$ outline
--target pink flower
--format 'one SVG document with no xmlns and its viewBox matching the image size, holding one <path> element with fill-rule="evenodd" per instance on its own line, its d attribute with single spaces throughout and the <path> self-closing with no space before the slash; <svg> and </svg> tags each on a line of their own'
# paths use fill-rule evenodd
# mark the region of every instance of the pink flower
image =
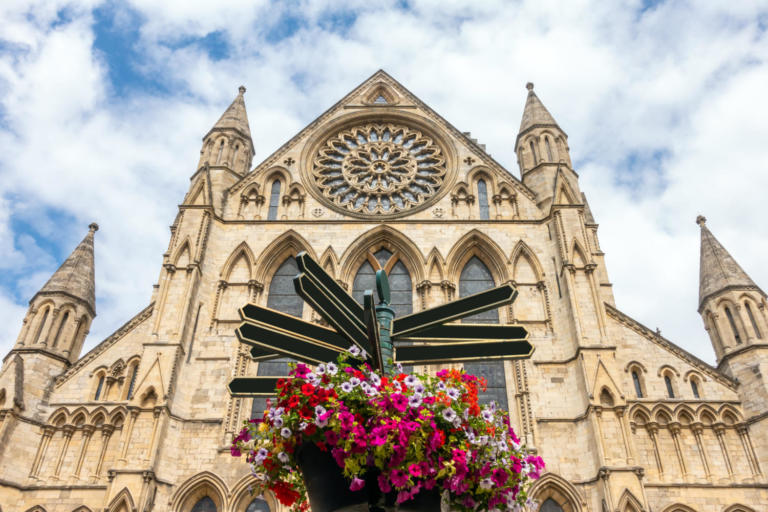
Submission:
<svg viewBox="0 0 768 512">
<path fill-rule="evenodd" d="M 298 377 L 302 379 L 304 379 L 310 372 L 310 370 L 305 364 L 301 363 L 297 363 L 296 367 L 293 373 Z"/>
<path fill-rule="evenodd" d="M 329 430 L 324 433 L 327 444 L 334 446 L 338 443 L 339 437 L 339 436 L 335 431 Z"/>
<path fill-rule="evenodd" d="M 241 451 L 235 446 L 231 446 L 230 451 L 232 456 L 236 457 L 240 457 L 241 455 Z"/>
<path fill-rule="evenodd" d="M 508 478 L 508 475 L 505 469 L 498 468 L 491 473 L 491 478 L 498 487 L 502 487 L 506 482 Z"/>
<path fill-rule="evenodd" d="M 395 487 L 402 487 L 406 485 L 408 480 L 408 475 L 404 472 L 398 469 L 394 469 L 390 475 L 390 479 L 392 483 Z"/>
<path fill-rule="evenodd" d="M 391 491 L 391 486 L 387 478 L 383 475 L 379 475 L 377 478 L 379 488 L 383 493 L 387 493 Z"/>
<path fill-rule="evenodd" d="M 362 479 L 355 477 L 352 481 L 350 487 L 348 488 L 352 491 L 358 491 L 364 488 L 365 487 L 365 483 Z"/>
<path fill-rule="evenodd" d="M 418 477 L 422 476 L 422 469 L 420 465 L 421 464 L 416 463 L 415 464 L 411 464 L 408 469 L 409 473 L 414 477 Z"/>
<path fill-rule="evenodd" d="M 390 396 L 390 401 L 393 407 L 399 412 L 403 412 L 407 409 L 408 405 L 408 401 L 406 397 L 401 394 L 396 393 Z"/>
</svg>

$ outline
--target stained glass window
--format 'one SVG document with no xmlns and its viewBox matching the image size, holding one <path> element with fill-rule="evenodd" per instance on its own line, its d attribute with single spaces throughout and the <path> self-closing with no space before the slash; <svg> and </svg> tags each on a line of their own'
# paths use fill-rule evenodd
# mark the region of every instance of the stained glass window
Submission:
<svg viewBox="0 0 768 512">
<path fill-rule="evenodd" d="M 206 496 L 197 501 L 190 512 L 217 512 L 217 508 L 213 500 L 210 497 Z"/>
<path fill-rule="evenodd" d="M 281 183 L 277 179 L 273 181 L 271 189 L 269 205 L 268 212 L 268 220 L 276 220 L 277 218 L 280 197 L 280 193 Z"/>
<path fill-rule="evenodd" d="M 268 504 L 264 499 L 260 498 L 256 498 L 252 500 L 244 512 L 270 512 L 270 508 Z"/>
<path fill-rule="evenodd" d="M 487 187 L 485 180 L 478 180 L 477 184 L 478 194 L 479 216 L 481 220 L 489 220 L 489 207 Z"/>
</svg>

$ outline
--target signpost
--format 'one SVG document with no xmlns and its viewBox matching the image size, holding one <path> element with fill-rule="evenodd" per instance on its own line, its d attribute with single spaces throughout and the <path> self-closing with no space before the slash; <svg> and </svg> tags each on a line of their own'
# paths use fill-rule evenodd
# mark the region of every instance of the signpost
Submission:
<svg viewBox="0 0 768 512">
<path fill-rule="evenodd" d="M 258 361 L 283 356 L 290 357 L 313 365 L 333 360 L 351 345 L 357 346 L 374 367 L 384 372 L 391 372 L 392 362 L 408 364 L 424 364 L 502 359 L 529 358 L 535 348 L 529 343 L 526 328 L 517 325 L 451 324 L 447 323 L 511 303 L 517 296 L 517 289 L 508 284 L 453 301 L 433 308 L 397 318 L 390 304 L 389 284 L 385 271 L 379 270 L 376 275 L 376 290 L 379 304 L 374 304 L 373 290 L 366 290 L 362 306 L 313 260 L 303 251 L 295 258 L 301 273 L 294 278 L 295 291 L 330 325 L 331 329 L 264 307 L 248 304 L 239 310 L 243 323 L 235 330 L 239 341 L 251 346 L 251 356 Z M 278 377 L 233 378 L 228 387 L 232 396 L 247 397 L 274 395 Z"/>
</svg>

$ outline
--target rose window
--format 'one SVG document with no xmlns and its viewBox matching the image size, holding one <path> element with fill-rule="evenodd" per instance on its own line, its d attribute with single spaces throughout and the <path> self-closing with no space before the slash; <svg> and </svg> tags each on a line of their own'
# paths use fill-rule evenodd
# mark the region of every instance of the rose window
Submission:
<svg viewBox="0 0 768 512">
<path fill-rule="evenodd" d="M 406 126 L 389 124 L 370 124 L 345 130 L 330 138 L 320 147 L 313 161 L 312 174 L 322 194 L 340 208 L 362 214 L 393 214 L 409 210 L 422 204 L 437 192 L 443 183 L 446 171 L 444 154 L 436 142 L 418 130 Z"/>
</svg>

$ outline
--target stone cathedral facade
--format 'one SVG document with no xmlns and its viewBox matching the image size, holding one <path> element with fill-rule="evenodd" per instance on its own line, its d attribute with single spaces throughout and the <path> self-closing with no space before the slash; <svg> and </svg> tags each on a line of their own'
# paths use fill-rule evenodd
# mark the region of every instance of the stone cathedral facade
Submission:
<svg viewBox="0 0 768 512">
<path fill-rule="evenodd" d="M 253 497 L 248 492 L 250 472 L 243 460 L 230 457 L 229 442 L 244 420 L 259 412 L 263 402 L 229 397 L 225 385 L 235 376 L 283 374 L 285 361 L 254 362 L 234 337 L 239 307 L 250 301 L 319 322 L 294 293 L 291 279 L 297 272 L 292 256 L 306 251 L 355 296 L 371 286 L 375 270 L 384 269 L 390 274 L 394 306 L 400 315 L 510 281 L 520 290 L 513 305 L 483 315 L 481 321 L 523 324 L 536 348 L 531 360 L 466 364 L 468 370 L 489 378 L 487 396 L 508 409 L 517 432 L 545 458 L 548 471 L 532 489 L 544 512 L 755 512 L 768 510 L 768 322 L 766 296 L 714 237 L 701 217 L 701 273 L 699 310 L 717 357 L 718 367 L 711 367 L 617 308 L 593 218 L 571 162 L 567 137 L 529 85 L 522 121 L 514 142 L 521 179 L 494 160 L 483 145 L 445 120 L 383 71 L 377 72 L 255 167 L 250 165 L 259 143 L 251 138 L 242 89 L 203 141 L 200 157 L 171 228 L 171 234 L 148 305 L 85 355 L 80 351 L 94 315 L 94 224 L 80 245 L 32 299 L 17 340 L 0 368 L 0 511 L 5 512 L 244 512 L 281 510 L 271 496 Z"/>
</svg>

